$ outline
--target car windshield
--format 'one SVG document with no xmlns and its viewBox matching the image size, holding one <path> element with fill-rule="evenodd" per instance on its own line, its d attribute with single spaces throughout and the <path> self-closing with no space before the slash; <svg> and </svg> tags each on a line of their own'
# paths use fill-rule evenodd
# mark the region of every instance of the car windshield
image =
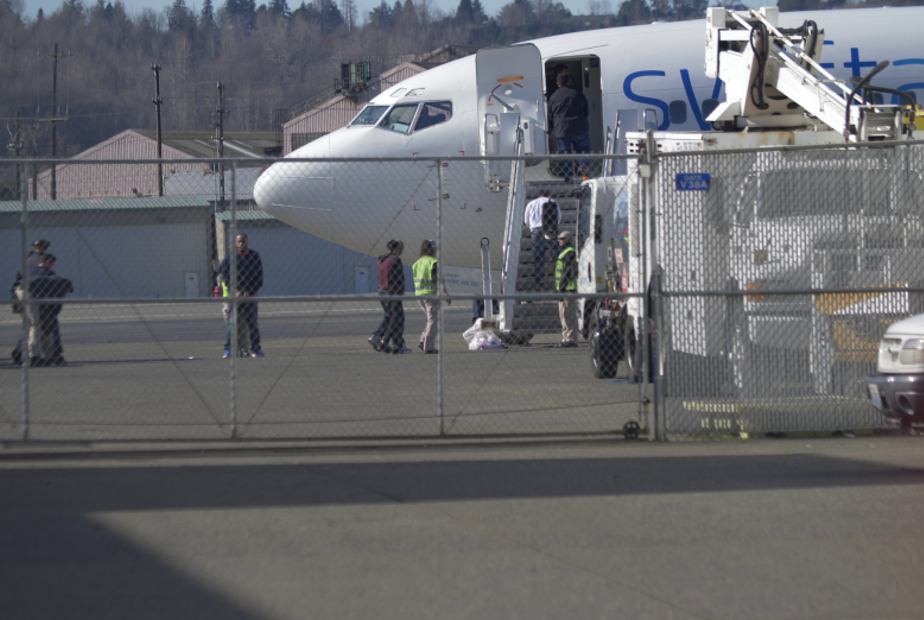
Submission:
<svg viewBox="0 0 924 620">
<path fill-rule="evenodd" d="M 359 125 L 368 126 L 375 125 L 388 108 L 388 106 L 375 106 L 371 105 L 364 108 L 356 118 L 352 121 L 351 125 Z"/>
</svg>

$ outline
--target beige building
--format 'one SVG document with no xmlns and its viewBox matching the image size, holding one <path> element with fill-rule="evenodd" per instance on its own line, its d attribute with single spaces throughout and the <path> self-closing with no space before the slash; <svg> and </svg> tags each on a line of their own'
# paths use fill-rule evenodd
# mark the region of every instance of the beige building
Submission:
<svg viewBox="0 0 924 620">
<path fill-rule="evenodd" d="M 56 167 L 55 198 L 59 200 L 84 198 L 158 196 L 158 166 L 153 164 L 108 163 L 104 164 L 61 164 Z M 173 161 L 162 165 L 165 185 L 178 172 L 197 172 L 207 176 L 217 173 L 217 167 L 204 163 L 184 163 L 183 160 L 198 158 L 218 158 L 217 143 L 211 131 L 164 131 L 162 135 L 162 158 Z M 90 160 L 113 161 L 157 158 L 156 130 L 127 130 L 75 156 L 71 160 Z M 225 132 L 224 137 L 224 157 L 256 159 L 278 154 L 275 132 Z M 34 200 L 51 199 L 52 171 L 47 169 L 28 181 L 29 199 Z M 262 166 L 264 162 L 255 160 L 252 166 Z"/>
</svg>

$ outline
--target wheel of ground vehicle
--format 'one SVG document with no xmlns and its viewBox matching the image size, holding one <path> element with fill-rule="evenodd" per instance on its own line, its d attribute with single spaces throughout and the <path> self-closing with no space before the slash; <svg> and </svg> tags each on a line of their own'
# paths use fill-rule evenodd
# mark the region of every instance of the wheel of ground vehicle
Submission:
<svg viewBox="0 0 924 620">
<path fill-rule="evenodd" d="M 597 322 L 596 308 L 593 301 L 586 301 L 584 312 L 584 318 L 581 330 L 581 335 L 585 340 L 589 340 L 594 332 Z"/>
<path fill-rule="evenodd" d="M 640 425 L 635 421 L 629 421 L 624 425 L 623 430 L 624 435 L 625 439 L 636 439 L 639 437 L 640 429 Z"/>
<path fill-rule="evenodd" d="M 592 324 L 593 329 L 590 336 L 589 344 L 591 367 L 595 378 L 611 378 L 616 376 L 618 368 L 618 363 L 622 355 L 622 338 L 618 331 L 605 325 L 601 328 L 595 319 Z"/>
</svg>

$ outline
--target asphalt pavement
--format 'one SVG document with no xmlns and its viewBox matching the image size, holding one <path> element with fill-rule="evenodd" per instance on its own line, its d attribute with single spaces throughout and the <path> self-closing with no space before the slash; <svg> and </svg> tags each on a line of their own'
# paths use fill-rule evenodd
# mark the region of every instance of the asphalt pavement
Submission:
<svg viewBox="0 0 924 620">
<path fill-rule="evenodd" d="M 314 618 L 549 618 L 908 619 L 924 617 L 924 593 L 919 584 L 924 568 L 924 467 L 922 438 L 894 436 L 662 443 L 614 439 L 599 441 L 323 443 L 30 445 L 4 444 L 0 457 L 0 616 L 13 619 L 136 618 L 276 620 Z"/>
</svg>

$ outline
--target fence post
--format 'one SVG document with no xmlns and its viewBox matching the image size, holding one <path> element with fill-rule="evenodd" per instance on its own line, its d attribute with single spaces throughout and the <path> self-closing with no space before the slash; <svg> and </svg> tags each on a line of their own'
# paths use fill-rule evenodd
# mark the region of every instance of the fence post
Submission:
<svg viewBox="0 0 924 620">
<path fill-rule="evenodd" d="M 437 245 L 438 282 L 437 287 L 437 295 L 439 299 L 438 308 L 437 343 L 437 378 L 438 400 L 439 433 L 441 437 L 445 435 L 443 369 L 444 354 L 443 339 L 444 326 L 443 299 L 445 265 L 442 261 L 443 239 L 443 213 L 444 201 L 443 168 L 444 162 L 437 159 L 438 179 Z"/>
<path fill-rule="evenodd" d="M 231 439 L 237 439 L 236 381 L 236 360 L 238 348 L 238 325 L 239 305 L 237 301 L 238 262 L 235 255 L 236 249 L 237 224 L 236 213 L 237 209 L 236 190 L 236 161 L 231 164 L 231 214 L 230 237 L 231 246 L 227 251 L 230 270 L 229 296 L 230 322 L 230 399 Z"/>
<path fill-rule="evenodd" d="M 656 441 L 663 441 L 665 416 L 663 391 L 664 387 L 664 380 L 662 372 L 663 362 L 662 355 L 663 299 L 661 295 L 662 277 L 661 266 L 656 264 L 653 269 L 651 288 L 652 350 L 652 366 L 654 389 L 654 411 L 652 432 Z"/>
<path fill-rule="evenodd" d="M 22 235 L 21 267 L 23 276 L 21 284 L 22 288 L 22 328 L 20 344 L 20 356 L 22 364 L 22 421 L 23 425 L 22 438 L 24 442 L 29 440 L 29 417 L 30 413 L 29 392 L 29 377 L 30 353 L 28 344 L 29 328 L 27 305 L 31 300 L 29 293 L 29 277 L 27 265 L 27 253 L 29 248 L 28 239 L 28 193 L 25 177 L 21 182 L 23 187 L 19 189 L 22 199 L 22 215 L 21 219 Z M 34 176 L 34 164 L 30 164 L 29 171 Z"/>
</svg>

